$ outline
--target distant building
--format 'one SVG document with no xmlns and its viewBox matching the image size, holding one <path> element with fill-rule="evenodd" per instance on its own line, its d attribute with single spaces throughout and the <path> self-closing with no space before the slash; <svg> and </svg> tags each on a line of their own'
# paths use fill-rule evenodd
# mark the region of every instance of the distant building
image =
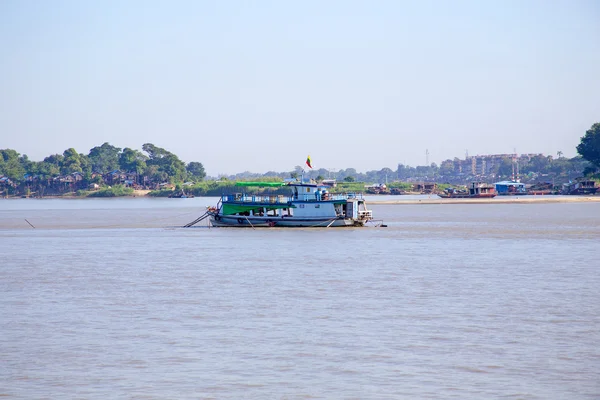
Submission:
<svg viewBox="0 0 600 400">
<path fill-rule="evenodd" d="M 489 175 L 501 165 L 504 160 L 508 159 L 513 160 L 517 163 L 520 161 L 523 163 L 528 162 L 534 157 L 543 156 L 543 154 L 498 154 L 486 155 L 468 156 L 463 160 L 456 158 L 453 160 L 444 160 L 441 165 L 446 166 L 452 166 L 455 175 L 477 175 L 482 176 Z"/>
</svg>

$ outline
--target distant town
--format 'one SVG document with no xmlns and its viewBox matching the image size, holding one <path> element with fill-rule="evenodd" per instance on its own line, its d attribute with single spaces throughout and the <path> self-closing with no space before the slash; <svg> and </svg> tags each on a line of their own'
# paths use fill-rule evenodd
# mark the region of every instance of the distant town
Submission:
<svg viewBox="0 0 600 400">
<path fill-rule="evenodd" d="M 428 165 L 414 167 L 402 164 L 398 164 L 396 169 L 386 168 L 361 173 L 352 168 L 337 170 L 319 169 L 309 170 L 304 166 L 296 166 L 292 174 L 296 176 L 304 173 L 318 181 L 324 179 L 334 179 L 338 181 L 363 182 L 369 184 L 377 183 L 406 182 L 418 182 L 429 181 L 433 182 L 463 185 L 475 180 L 485 181 L 504 180 L 518 180 L 524 182 L 547 181 L 559 184 L 581 177 L 591 164 L 581 157 L 568 158 L 564 157 L 559 153 L 556 157 L 539 154 L 502 154 L 467 156 L 463 159 L 456 158 L 443 161 L 439 166 L 435 162 Z M 257 174 L 249 172 L 245 172 L 225 177 L 230 180 L 256 179 L 262 177 L 289 177 L 290 172 L 271 172 L 264 174 Z"/>
</svg>

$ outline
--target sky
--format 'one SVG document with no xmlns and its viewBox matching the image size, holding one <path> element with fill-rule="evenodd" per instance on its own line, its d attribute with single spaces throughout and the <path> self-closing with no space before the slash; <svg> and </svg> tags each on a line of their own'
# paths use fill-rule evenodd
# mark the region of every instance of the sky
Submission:
<svg viewBox="0 0 600 400">
<path fill-rule="evenodd" d="M 600 120 L 600 2 L 596 0 L 382 1 L 257 1 L 49 0 L 0 0 L 0 148 L 12 148 L 36 161 L 71 147 L 83 154 L 104 143 L 141 150 L 143 143 L 151 143 L 175 153 L 186 162 L 201 161 L 210 176 L 243 172 L 291 171 L 310 155 L 315 168 L 368 170 L 395 169 L 399 163 L 415 166 L 433 162 L 466 155 L 516 153 L 575 156 L 575 147 L 592 124 Z"/>
</svg>

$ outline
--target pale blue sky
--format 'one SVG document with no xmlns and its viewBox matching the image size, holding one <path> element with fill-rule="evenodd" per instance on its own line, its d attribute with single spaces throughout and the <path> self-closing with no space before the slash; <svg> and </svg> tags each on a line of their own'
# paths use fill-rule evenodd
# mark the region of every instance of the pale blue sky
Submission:
<svg viewBox="0 0 600 400">
<path fill-rule="evenodd" d="M 210 175 L 248 171 L 258 172 L 291 170 L 310 154 L 317 168 L 395 169 L 399 162 L 421 166 L 428 148 L 430 162 L 476 154 L 540 152 L 573 156 L 580 138 L 594 122 L 600 122 L 600 4 L 597 0 L 567 1 L 211 1 L 58 1 L 0 0 L 0 148 L 12 148 L 36 160 L 74 146 L 81 154 L 106 141 L 116 146 L 139 148 L 148 141 L 173 152 L 186 161 L 201 161 Z"/>
</svg>

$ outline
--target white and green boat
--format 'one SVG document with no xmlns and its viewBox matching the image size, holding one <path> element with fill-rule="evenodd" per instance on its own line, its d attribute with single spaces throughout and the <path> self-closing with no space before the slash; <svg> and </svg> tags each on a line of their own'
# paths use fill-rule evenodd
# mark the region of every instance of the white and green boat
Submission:
<svg viewBox="0 0 600 400">
<path fill-rule="evenodd" d="M 209 208 L 207 215 L 210 219 L 211 225 L 219 227 L 360 227 L 372 219 L 372 212 L 366 208 L 365 200 L 361 194 L 348 193 L 344 194 L 332 194 L 328 192 L 328 187 L 312 182 L 295 182 L 238 182 L 236 186 L 247 187 L 278 187 L 287 186 L 290 190 L 290 195 L 256 195 L 241 193 L 230 195 L 222 195 L 216 207 Z"/>
</svg>

